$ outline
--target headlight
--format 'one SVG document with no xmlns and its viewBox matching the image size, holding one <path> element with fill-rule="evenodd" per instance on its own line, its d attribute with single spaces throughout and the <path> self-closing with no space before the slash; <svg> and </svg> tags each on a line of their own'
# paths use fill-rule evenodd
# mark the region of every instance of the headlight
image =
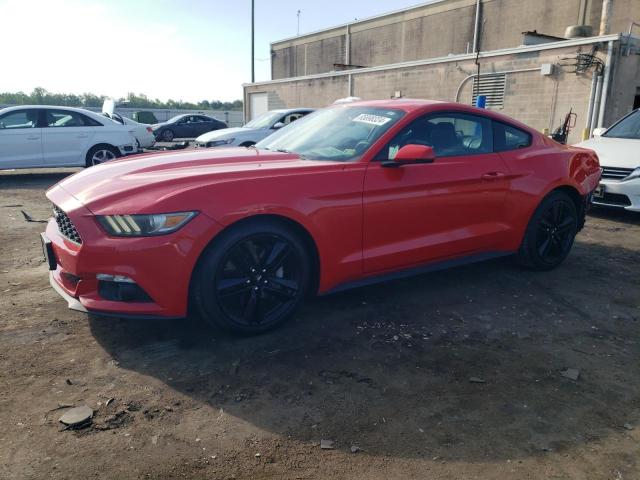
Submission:
<svg viewBox="0 0 640 480">
<path fill-rule="evenodd" d="M 621 180 L 623 181 L 630 180 L 638 178 L 640 178 L 640 167 L 638 167 L 628 176 Z"/>
<path fill-rule="evenodd" d="M 99 222 L 109 235 L 126 237 L 162 235 L 174 232 L 181 228 L 195 216 L 198 212 L 179 212 L 175 213 L 140 215 L 116 215 L 96 216 Z"/>
<path fill-rule="evenodd" d="M 206 143 L 207 147 L 217 147 L 219 146 L 231 144 L 235 139 L 236 138 L 230 138 L 230 139 L 211 141 Z"/>
</svg>

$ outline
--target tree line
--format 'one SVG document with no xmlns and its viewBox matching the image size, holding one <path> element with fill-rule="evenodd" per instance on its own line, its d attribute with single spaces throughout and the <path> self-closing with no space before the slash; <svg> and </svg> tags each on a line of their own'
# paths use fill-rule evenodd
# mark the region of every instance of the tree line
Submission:
<svg viewBox="0 0 640 480">
<path fill-rule="evenodd" d="M 22 92 L 0 92 L 0 104 L 19 105 L 52 105 L 76 107 L 101 107 L 107 96 L 90 93 L 78 94 L 55 93 L 49 92 L 43 88 L 37 87 L 29 94 Z M 128 93 L 126 97 L 117 100 L 118 105 L 130 108 L 149 109 L 153 108 L 162 109 L 207 110 L 242 110 L 242 100 L 237 100 L 230 102 L 224 102 L 217 100 L 203 100 L 196 103 L 170 99 L 164 102 L 158 99 L 152 99 L 143 94 Z"/>
</svg>

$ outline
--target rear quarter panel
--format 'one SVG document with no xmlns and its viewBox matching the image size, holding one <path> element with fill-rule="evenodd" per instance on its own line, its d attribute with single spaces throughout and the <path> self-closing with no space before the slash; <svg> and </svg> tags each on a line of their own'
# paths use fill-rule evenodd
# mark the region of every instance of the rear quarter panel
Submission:
<svg viewBox="0 0 640 480">
<path fill-rule="evenodd" d="M 513 235 L 509 240 L 513 249 L 518 249 L 530 219 L 540 202 L 553 190 L 564 187 L 571 187 L 583 198 L 596 188 L 600 177 L 600 168 L 597 156 L 590 150 L 561 145 L 538 134 L 531 147 L 500 153 L 510 169 L 511 186 L 507 201 L 507 222 L 513 226 Z"/>
</svg>

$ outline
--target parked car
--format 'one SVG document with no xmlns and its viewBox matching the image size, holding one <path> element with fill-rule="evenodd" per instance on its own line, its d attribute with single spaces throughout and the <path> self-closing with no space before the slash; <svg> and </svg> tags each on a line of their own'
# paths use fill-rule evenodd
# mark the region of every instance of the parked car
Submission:
<svg viewBox="0 0 640 480">
<path fill-rule="evenodd" d="M 504 255 L 516 255 L 529 269 L 548 270 L 558 266 L 568 255 L 577 232 L 583 227 L 588 201 L 600 178 L 598 159 L 592 151 L 558 144 L 523 124 L 498 113 L 454 103 L 402 99 L 349 103 L 322 109 L 257 143 L 254 148 L 205 149 L 146 155 L 108 163 L 67 177 L 45 193 L 54 205 L 55 214 L 42 237 L 53 287 L 65 298 L 71 308 L 100 315 L 136 317 L 185 317 L 189 305 L 211 324 L 238 332 L 257 333 L 274 327 L 290 317 L 308 294 L 325 294 L 386 279 Z"/>
<path fill-rule="evenodd" d="M 122 125 L 125 125 L 133 128 L 133 133 L 137 141 L 138 148 L 148 148 L 154 145 L 155 139 L 151 125 L 141 123 L 121 115 L 115 112 L 116 102 L 112 99 L 107 99 L 103 102 L 102 111 L 103 115 Z"/>
<path fill-rule="evenodd" d="M 313 109 L 305 108 L 299 108 L 297 109 L 290 109 L 274 110 L 266 113 L 249 122 L 242 127 L 238 128 L 228 128 L 212 132 L 206 133 L 196 138 L 196 145 L 205 148 L 225 146 L 250 146 L 265 138 L 281 128 L 301 118 L 314 111 Z"/>
<path fill-rule="evenodd" d="M 636 109 L 621 119 L 608 129 L 594 129 L 594 138 L 581 142 L 577 146 L 592 149 L 598 154 L 603 171 L 600 183 L 594 192 L 593 203 L 602 206 L 621 208 L 631 211 L 640 212 L 640 157 L 638 153 L 640 149 L 640 109 Z"/>
<path fill-rule="evenodd" d="M 78 108 L 50 106 L 16 106 L 0 110 L 0 169 L 52 167 L 90 166 L 137 152 L 136 143 L 132 127 L 121 125 L 99 114 Z"/>
<path fill-rule="evenodd" d="M 227 124 L 214 118 L 201 114 L 183 114 L 175 116 L 163 123 L 156 124 L 152 126 L 153 132 L 156 140 L 169 142 L 176 138 L 194 138 L 211 131 L 226 128 Z"/>
</svg>

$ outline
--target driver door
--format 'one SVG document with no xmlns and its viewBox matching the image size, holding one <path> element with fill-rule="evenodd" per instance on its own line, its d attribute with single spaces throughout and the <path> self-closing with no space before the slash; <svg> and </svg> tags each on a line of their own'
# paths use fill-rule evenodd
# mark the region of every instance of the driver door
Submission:
<svg viewBox="0 0 640 480">
<path fill-rule="evenodd" d="M 39 109 L 20 109 L 5 113 L 0 119 L 0 169 L 38 167 L 43 166 L 42 129 L 39 125 Z"/>
<path fill-rule="evenodd" d="M 402 131 L 368 165 L 364 183 L 364 223 L 363 248 L 364 270 L 368 273 L 380 272 L 487 251 L 498 246 L 506 230 L 504 201 L 509 185 L 507 166 L 498 154 L 493 152 L 493 137 L 491 120 L 485 117 L 455 112 L 438 112 L 419 118 Z M 381 160 L 393 158 L 398 149 L 407 144 L 420 144 L 432 146 L 437 157 L 433 163 L 406 164 L 396 168 L 383 167 Z"/>
</svg>

